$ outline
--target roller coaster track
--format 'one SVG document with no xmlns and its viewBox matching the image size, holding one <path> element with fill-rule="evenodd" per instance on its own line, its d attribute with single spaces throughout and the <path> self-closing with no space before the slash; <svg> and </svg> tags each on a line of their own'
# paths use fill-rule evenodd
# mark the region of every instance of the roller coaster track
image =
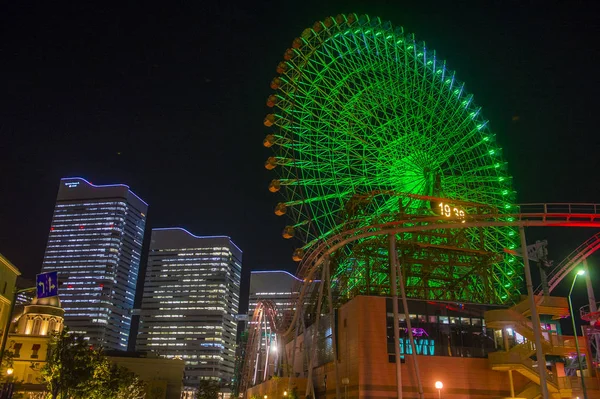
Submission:
<svg viewBox="0 0 600 399">
<path fill-rule="evenodd" d="M 578 265 L 584 260 L 599 249 L 600 249 L 600 231 L 589 238 L 569 254 L 566 258 L 550 271 L 548 273 L 549 278 L 548 283 L 550 292 L 554 290 L 559 283 Z M 539 296 L 544 292 L 541 285 L 536 288 L 535 294 Z"/>
<path fill-rule="evenodd" d="M 298 283 L 296 288 L 299 293 L 296 309 L 302 304 L 310 286 L 307 282 L 313 281 L 319 268 L 327 257 L 344 246 L 358 240 L 371 239 L 378 236 L 408 232 L 417 232 L 441 229 L 459 229 L 475 227 L 492 227 L 503 226 L 526 227 L 575 227 L 600 228 L 600 204 L 584 203 L 533 203 L 519 205 L 517 213 L 506 214 L 497 212 L 467 215 L 465 218 L 433 216 L 420 216 L 406 215 L 398 220 L 377 224 L 352 228 L 331 236 L 315 245 L 312 251 L 305 255 L 298 268 L 297 275 L 305 283 Z M 285 317 L 287 326 L 282 325 L 279 329 L 284 335 L 290 335 L 293 331 L 298 318 L 298 312 Z M 431 200 L 444 201 L 445 199 L 433 197 L 419 196 L 413 196 L 425 200 Z"/>
<path fill-rule="evenodd" d="M 249 325 L 248 340 L 246 346 L 244 364 L 241 375 L 239 392 L 245 392 L 247 388 L 255 383 L 257 378 L 257 372 L 259 364 L 262 341 L 262 333 L 267 329 L 262 327 L 268 323 L 273 332 L 277 332 L 277 310 L 273 301 L 263 300 L 258 301 Z M 265 348 L 267 356 L 269 352 L 269 348 Z"/>
</svg>

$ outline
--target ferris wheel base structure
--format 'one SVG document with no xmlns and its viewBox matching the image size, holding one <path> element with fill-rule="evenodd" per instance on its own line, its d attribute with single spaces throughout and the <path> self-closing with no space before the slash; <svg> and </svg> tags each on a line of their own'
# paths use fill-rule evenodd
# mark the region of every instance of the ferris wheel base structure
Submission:
<svg viewBox="0 0 600 399">
<path fill-rule="evenodd" d="M 529 204 L 520 206 L 521 212 L 509 215 L 496 215 L 492 214 L 480 215 L 471 215 L 461 220 L 452 220 L 452 218 L 440 219 L 439 216 L 433 217 L 412 218 L 408 220 L 399 220 L 378 225 L 365 226 L 340 233 L 315 248 L 312 253 L 307 254 L 300 266 L 298 273 L 302 286 L 297 292 L 300 292 L 296 308 L 300 310 L 310 291 L 308 287 L 314 287 L 314 282 L 321 278 L 321 286 L 325 286 L 325 294 L 321 288 L 319 295 L 320 299 L 331 293 L 331 281 L 326 271 L 330 268 L 322 266 L 327 264 L 330 255 L 341 248 L 357 240 L 362 240 L 379 236 L 387 236 L 393 242 L 391 238 L 402 232 L 409 231 L 419 231 L 434 230 L 442 228 L 463 229 L 474 227 L 501 226 L 508 225 L 522 227 L 556 226 L 561 227 L 583 227 L 596 228 L 600 227 L 600 205 L 594 204 Z M 532 364 L 528 364 L 527 356 L 520 352 L 520 356 L 526 356 L 517 363 L 510 363 L 510 355 L 505 359 L 498 361 L 497 356 L 492 366 L 482 359 L 468 359 L 457 360 L 455 356 L 450 356 L 451 360 L 438 358 L 442 349 L 430 345 L 431 341 L 420 337 L 415 340 L 414 336 L 409 342 L 407 338 L 403 351 L 407 355 L 414 353 L 424 356 L 428 355 L 435 358 L 430 365 L 429 358 L 420 358 L 421 366 L 428 370 L 425 374 L 441 365 L 445 368 L 454 369 L 458 368 L 469 374 L 470 378 L 480 379 L 487 382 L 488 389 L 492 381 L 498 380 L 498 373 L 494 374 L 493 370 L 503 370 L 508 372 L 513 390 L 522 391 L 524 395 L 528 390 L 537 392 L 534 396 L 538 395 L 540 390 L 540 375 L 531 370 Z M 356 321 L 359 335 L 364 333 L 363 338 L 373 333 L 368 326 L 383 323 L 368 318 L 377 315 L 377 301 L 385 301 L 386 297 L 365 297 L 359 296 L 342 305 L 335 311 L 337 323 L 335 327 L 330 323 L 330 327 L 335 335 L 346 334 L 344 330 L 348 328 L 348 318 L 353 316 L 344 317 L 344 309 L 348 307 L 352 308 L 356 306 L 362 307 L 363 302 L 369 302 L 363 310 L 356 309 L 349 311 L 349 315 L 361 314 L 368 319 Z M 297 312 L 279 320 L 288 320 L 282 324 L 277 325 L 275 309 L 267 303 L 261 307 L 268 310 L 269 322 L 272 326 L 273 331 L 277 331 L 279 336 L 288 338 L 286 353 L 289 359 L 294 347 L 297 348 L 298 332 L 298 321 L 304 318 Z M 297 387 L 313 387 L 316 391 L 320 390 L 318 383 L 319 379 L 330 373 L 330 388 L 333 383 L 332 378 L 340 382 L 338 388 L 351 389 L 356 389 L 360 391 L 360 387 L 345 385 L 340 381 L 351 381 L 350 377 L 344 377 L 340 371 L 334 372 L 331 365 L 320 371 L 314 370 L 314 375 L 299 379 L 289 378 L 280 384 L 287 390 Z M 515 316 L 514 318 L 504 317 L 502 332 L 508 335 L 507 331 L 522 331 L 518 334 L 525 335 L 533 341 L 534 330 L 524 332 L 519 329 L 528 322 L 521 316 Z M 570 397 L 572 390 L 566 388 L 566 379 L 560 380 L 555 378 L 546 383 L 550 390 L 548 398 Z M 247 391 L 251 396 L 263 391 L 273 391 L 273 383 L 266 381 Z M 490 390 L 491 397 L 509 396 L 511 395 L 501 395 L 506 385 L 505 376 L 499 379 L 502 383 L 498 385 L 498 391 Z M 564 355 L 573 345 L 565 347 L 563 342 L 560 348 L 552 349 L 544 348 L 552 354 L 557 350 Z M 525 382 L 537 381 L 537 390 L 527 385 L 520 377 L 513 375 L 513 371 L 518 375 L 527 377 Z M 381 372 L 371 373 L 366 371 L 364 378 L 384 378 Z M 549 306 L 557 306 L 556 314 L 564 318 L 565 304 Z M 524 304 L 520 304 L 515 308 L 519 311 L 531 316 L 526 310 L 531 308 Z M 341 357 L 340 352 L 345 344 L 341 342 L 336 345 L 336 358 Z M 453 389 L 462 390 L 469 389 L 480 390 L 470 382 L 467 387 Z M 550 309 L 545 300 L 542 304 L 538 299 L 536 309 L 539 305 L 543 309 Z M 367 369 L 371 370 L 374 368 L 380 370 L 385 365 L 369 365 Z M 414 372 L 414 366 L 405 365 L 407 374 Z M 466 376 L 449 376 L 448 379 L 455 381 Z M 365 391 L 357 397 L 367 397 L 372 394 Z M 303 326 L 304 334 L 315 334 Z M 472 357 L 472 354 L 468 354 L 469 348 L 461 356 Z M 383 305 L 383 312 L 389 315 L 389 310 Z M 547 303 L 555 304 L 564 302 L 554 300 Z M 475 375 L 491 371 L 492 375 Z M 374 356 L 375 349 L 371 348 L 369 353 Z M 474 319 L 471 317 L 468 324 L 474 323 Z M 289 340 L 296 331 L 293 342 Z M 324 392 L 315 395 L 319 397 L 323 397 Z M 482 305 L 467 305 L 471 308 Z M 408 309 L 405 320 L 409 320 Z M 298 355 L 298 359 L 302 359 L 306 356 Z M 554 370 L 560 375 L 564 371 Z M 319 339 L 318 336 L 312 336 L 311 339 Z M 583 342 L 582 347 L 590 347 Z M 494 220 L 498 218 L 505 219 L 501 221 Z M 362 305 L 355 305 L 356 300 Z M 412 333 L 414 328 L 408 327 Z M 521 348 L 517 347 L 517 351 L 521 351 Z M 305 341 L 306 337 L 299 340 Z M 320 270 L 321 276 L 317 275 Z M 547 297 L 548 301 L 553 298 Z M 512 315 L 509 310 L 508 316 Z M 329 393 L 335 395 L 334 391 Z M 388 357 L 392 356 L 388 352 Z M 450 362 L 447 366 L 445 362 Z"/>
</svg>

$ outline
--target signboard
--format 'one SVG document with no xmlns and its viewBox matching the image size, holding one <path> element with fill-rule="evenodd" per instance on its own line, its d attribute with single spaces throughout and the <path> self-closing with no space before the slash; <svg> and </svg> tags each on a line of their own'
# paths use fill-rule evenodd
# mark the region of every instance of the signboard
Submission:
<svg viewBox="0 0 600 399">
<path fill-rule="evenodd" d="M 37 298 L 45 298 L 59 295 L 58 294 L 58 272 L 54 271 L 53 272 L 41 273 L 36 276 L 36 284 Z"/>
</svg>

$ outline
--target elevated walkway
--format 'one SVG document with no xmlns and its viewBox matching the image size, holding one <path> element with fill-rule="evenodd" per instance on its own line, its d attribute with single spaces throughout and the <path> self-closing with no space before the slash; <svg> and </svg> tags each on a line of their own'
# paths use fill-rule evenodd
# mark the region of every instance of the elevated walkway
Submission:
<svg viewBox="0 0 600 399">
<path fill-rule="evenodd" d="M 505 335 L 507 329 L 511 329 L 525 338 L 524 342 L 513 346 L 503 351 L 489 353 L 488 357 L 490 368 L 498 371 L 517 372 L 528 378 L 531 382 L 515 397 L 530 399 L 535 399 L 541 396 L 540 381 L 540 371 L 537 367 L 537 363 L 532 360 L 536 352 L 533 326 L 530 318 L 532 310 L 526 297 L 521 302 L 508 309 L 492 310 L 485 313 L 486 326 L 495 329 L 502 329 Z M 563 357 L 577 352 L 574 337 L 560 336 L 542 329 L 542 346 L 544 354 Z M 567 298 L 557 297 L 542 297 L 536 297 L 536 306 L 538 314 L 550 316 L 555 320 L 569 315 Z M 558 377 L 543 369 L 546 374 L 548 390 L 552 398 L 569 398 L 573 395 L 567 379 Z M 505 339 L 505 346 L 509 341 Z"/>
</svg>

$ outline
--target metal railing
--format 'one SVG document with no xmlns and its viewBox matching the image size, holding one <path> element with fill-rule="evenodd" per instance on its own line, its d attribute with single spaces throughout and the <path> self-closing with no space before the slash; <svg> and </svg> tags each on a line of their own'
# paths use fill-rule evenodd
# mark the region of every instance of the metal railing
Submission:
<svg viewBox="0 0 600 399">
<path fill-rule="evenodd" d="M 556 214 L 588 215 L 593 214 L 600 216 L 600 204 L 590 203 L 529 203 L 518 205 L 522 214 L 546 214 L 549 216 Z"/>
<path fill-rule="evenodd" d="M 598 301 L 595 305 L 596 309 L 593 313 L 591 310 L 591 308 L 589 304 L 581 307 L 580 310 L 580 316 L 583 320 L 590 321 L 600 316 L 600 301 Z M 593 317 L 594 314 L 597 317 Z"/>
</svg>

